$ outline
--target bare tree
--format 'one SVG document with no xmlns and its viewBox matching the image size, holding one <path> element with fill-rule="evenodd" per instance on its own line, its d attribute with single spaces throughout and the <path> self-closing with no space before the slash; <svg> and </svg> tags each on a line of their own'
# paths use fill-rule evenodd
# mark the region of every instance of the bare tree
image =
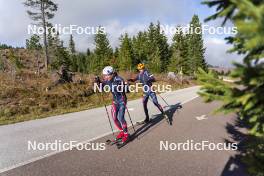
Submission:
<svg viewBox="0 0 264 176">
<path fill-rule="evenodd" d="M 27 7 L 31 8 L 34 11 L 27 10 L 28 15 L 29 15 L 32 20 L 38 22 L 37 24 L 40 26 L 42 26 L 44 30 L 43 36 L 43 40 L 45 57 L 45 67 L 47 71 L 49 63 L 50 62 L 48 49 L 47 36 L 47 27 L 51 25 L 48 21 L 48 20 L 53 18 L 55 14 L 54 12 L 57 11 L 57 4 L 56 4 L 51 0 L 26 0 L 23 4 Z"/>
</svg>

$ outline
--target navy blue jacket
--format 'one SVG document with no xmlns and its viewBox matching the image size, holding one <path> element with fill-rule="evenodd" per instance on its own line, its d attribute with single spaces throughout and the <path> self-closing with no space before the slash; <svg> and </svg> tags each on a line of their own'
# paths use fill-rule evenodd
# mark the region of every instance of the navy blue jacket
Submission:
<svg viewBox="0 0 264 176">
<path fill-rule="evenodd" d="M 124 79 L 121 77 L 117 75 L 115 76 L 114 76 L 112 80 L 108 81 L 103 81 L 103 86 L 107 85 L 109 86 L 113 96 L 113 101 L 116 103 L 125 102 L 126 104 L 127 98 L 125 93 L 127 90 L 127 85 L 125 85 Z M 119 90 L 117 86 L 120 85 L 119 88 Z"/>
<path fill-rule="evenodd" d="M 139 73 L 135 79 L 134 81 L 138 81 L 144 85 L 150 86 L 150 87 L 152 86 L 152 82 L 156 81 L 155 80 L 154 76 L 152 75 L 154 74 L 150 74 L 148 70 L 144 70 L 143 73 Z"/>
</svg>

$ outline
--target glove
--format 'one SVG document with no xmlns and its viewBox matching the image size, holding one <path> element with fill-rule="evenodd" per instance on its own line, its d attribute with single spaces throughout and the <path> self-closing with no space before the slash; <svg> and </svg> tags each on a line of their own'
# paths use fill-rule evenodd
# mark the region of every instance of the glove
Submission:
<svg viewBox="0 0 264 176">
<path fill-rule="evenodd" d="M 94 79 L 94 82 L 98 84 L 102 83 L 101 82 L 100 78 L 98 77 L 100 76 L 96 76 Z"/>
</svg>

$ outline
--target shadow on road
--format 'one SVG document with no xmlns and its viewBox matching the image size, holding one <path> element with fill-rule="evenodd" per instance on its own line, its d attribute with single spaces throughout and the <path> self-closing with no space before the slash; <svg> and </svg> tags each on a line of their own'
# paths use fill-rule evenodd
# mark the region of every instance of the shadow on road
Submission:
<svg viewBox="0 0 264 176">
<path fill-rule="evenodd" d="M 224 139 L 225 143 L 230 145 L 235 142 L 238 144 L 237 154 L 234 154 L 236 155 L 230 157 L 224 168 L 224 169 L 221 174 L 221 176 L 248 176 L 248 174 L 246 174 L 246 165 L 241 162 L 242 156 L 245 151 L 244 152 L 245 144 L 249 142 L 248 141 L 249 136 L 242 132 L 241 133 L 241 128 L 247 128 L 244 124 L 244 122 L 237 118 L 234 124 L 227 123 L 226 128 L 227 131 L 230 135 L 232 139 L 232 141 L 228 140 L 229 139 Z"/>
<path fill-rule="evenodd" d="M 149 123 L 143 125 L 136 130 L 130 137 L 131 137 L 130 141 L 132 141 L 136 138 L 142 137 L 147 134 L 152 130 L 159 126 L 160 122 L 165 119 L 164 118 L 162 114 L 158 114 L 153 116 L 155 117 L 151 119 Z M 165 112 L 169 119 L 169 125 L 172 125 L 174 113 L 178 110 L 182 108 L 182 107 L 181 103 L 178 103 L 174 105 L 170 105 L 169 107 Z"/>
</svg>

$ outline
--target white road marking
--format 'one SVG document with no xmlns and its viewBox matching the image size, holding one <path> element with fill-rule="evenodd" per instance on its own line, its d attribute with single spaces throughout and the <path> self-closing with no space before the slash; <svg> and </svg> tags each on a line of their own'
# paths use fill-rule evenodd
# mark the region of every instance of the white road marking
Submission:
<svg viewBox="0 0 264 176">
<path fill-rule="evenodd" d="M 203 115 L 195 117 L 197 120 L 202 120 L 209 119 L 205 116 L 207 115 Z"/>
</svg>

